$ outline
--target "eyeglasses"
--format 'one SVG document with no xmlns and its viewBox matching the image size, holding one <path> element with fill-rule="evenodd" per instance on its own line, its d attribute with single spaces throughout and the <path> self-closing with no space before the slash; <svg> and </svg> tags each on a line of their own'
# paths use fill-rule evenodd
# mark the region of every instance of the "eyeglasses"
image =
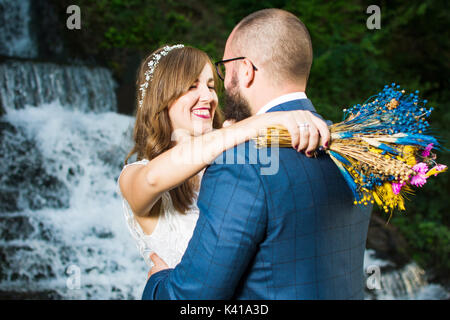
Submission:
<svg viewBox="0 0 450 320">
<path fill-rule="evenodd" d="M 238 58 L 233 58 L 215 62 L 216 71 L 219 77 L 223 82 L 225 78 L 225 68 L 224 64 L 228 62 L 244 59 L 246 59 L 246 57 L 236 57 Z M 258 70 L 250 60 L 251 65 L 252 63 L 253 70 L 257 71 Z"/>
</svg>

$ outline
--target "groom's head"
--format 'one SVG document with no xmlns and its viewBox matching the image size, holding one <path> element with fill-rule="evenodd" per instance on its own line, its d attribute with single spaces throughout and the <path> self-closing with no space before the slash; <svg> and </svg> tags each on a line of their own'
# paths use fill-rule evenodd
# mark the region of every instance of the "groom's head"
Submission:
<svg viewBox="0 0 450 320">
<path fill-rule="evenodd" d="M 224 63 L 225 71 L 225 85 L 226 93 L 225 114 L 226 118 L 234 118 L 240 120 L 255 113 L 267 102 L 283 94 L 298 91 L 305 91 L 312 62 L 312 45 L 308 31 L 304 24 L 294 15 L 286 11 L 278 9 L 264 9 L 251 14 L 243 19 L 233 30 L 226 43 L 223 60 L 241 57 L 245 58 Z"/>
</svg>

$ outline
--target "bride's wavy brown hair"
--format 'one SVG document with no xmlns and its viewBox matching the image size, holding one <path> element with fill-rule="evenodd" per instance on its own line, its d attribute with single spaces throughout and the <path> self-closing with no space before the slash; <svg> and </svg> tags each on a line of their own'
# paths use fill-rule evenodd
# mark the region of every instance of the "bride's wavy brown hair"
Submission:
<svg viewBox="0 0 450 320">
<path fill-rule="evenodd" d="M 138 87 L 145 82 L 145 72 L 149 69 L 147 65 L 154 55 L 162 51 L 163 46 L 148 56 L 142 63 L 138 71 L 137 79 L 135 124 L 133 134 L 134 146 L 125 159 L 125 165 L 132 154 L 137 153 L 137 160 L 146 159 L 151 160 L 175 145 L 171 139 L 173 130 L 169 116 L 168 109 L 178 98 L 188 91 L 190 86 L 197 80 L 205 65 L 209 65 L 213 71 L 214 85 L 217 92 L 219 82 L 213 64 L 206 53 L 193 47 L 186 47 L 173 49 L 165 56 L 161 57 L 155 69 L 146 92 L 142 107 L 138 107 L 141 94 Z M 169 191 L 174 206 L 180 213 L 185 213 L 193 203 L 195 181 L 193 177 Z M 218 106 L 213 119 L 213 128 L 221 128 L 223 116 Z M 161 199 L 159 199 L 148 213 L 155 216 L 159 215 L 161 210 Z"/>
</svg>

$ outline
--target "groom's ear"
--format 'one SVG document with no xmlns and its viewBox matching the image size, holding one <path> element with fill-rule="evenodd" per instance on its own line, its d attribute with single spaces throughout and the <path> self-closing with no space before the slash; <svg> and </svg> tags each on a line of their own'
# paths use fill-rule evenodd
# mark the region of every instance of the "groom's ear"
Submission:
<svg viewBox="0 0 450 320">
<path fill-rule="evenodd" d="M 251 86 L 254 80 L 255 75 L 255 71 L 252 64 L 249 60 L 245 59 L 243 60 L 243 64 L 241 67 L 241 74 L 242 84 L 247 88 Z"/>
</svg>

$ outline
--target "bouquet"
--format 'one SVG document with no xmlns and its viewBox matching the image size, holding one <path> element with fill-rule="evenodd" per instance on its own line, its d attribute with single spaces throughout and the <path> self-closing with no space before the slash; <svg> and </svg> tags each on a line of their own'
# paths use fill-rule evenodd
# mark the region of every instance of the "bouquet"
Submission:
<svg viewBox="0 0 450 320">
<path fill-rule="evenodd" d="M 331 145 L 326 151 L 339 169 L 354 195 L 354 205 L 376 203 L 387 212 L 391 212 L 395 209 L 405 210 L 404 202 L 408 195 L 413 193 L 413 187 L 422 187 L 430 177 L 447 170 L 447 166 L 436 163 L 436 156 L 432 151 L 440 146 L 436 138 L 429 134 L 429 124 L 427 120 L 433 108 L 426 108 L 427 100 L 423 100 L 418 97 L 418 92 L 407 94 L 393 83 L 391 86 L 385 86 L 381 92 L 371 97 L 362 105 L 358 104 L 348 109 L 344 109 L 344 121 L 329 126 L 331 134 Z M 291 147 L 291 140 L 289 132 L 282 126 L 269 127 L 263 134 L 255 138 L 257 147 L 264 147 L 276 143 L 281 147 Z"/>
</svg>

